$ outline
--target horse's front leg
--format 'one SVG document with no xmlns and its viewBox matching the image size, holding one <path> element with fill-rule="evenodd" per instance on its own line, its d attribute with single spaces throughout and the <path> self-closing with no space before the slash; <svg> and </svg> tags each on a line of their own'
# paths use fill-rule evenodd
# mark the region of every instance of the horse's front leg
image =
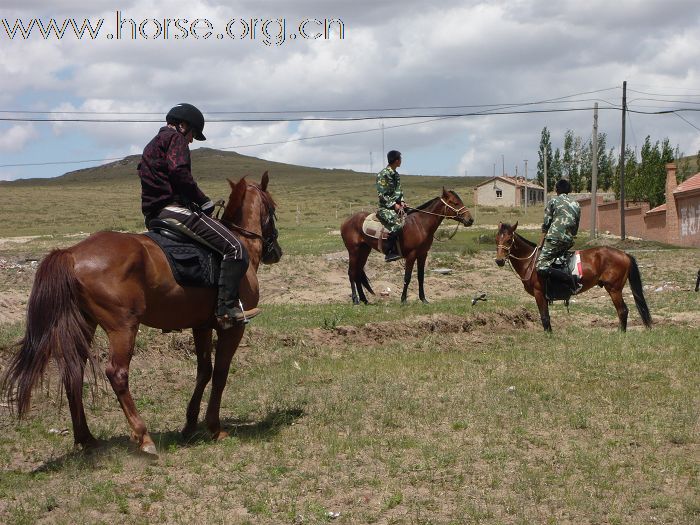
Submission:
<svg viewBox="0 0 700 525">
<path fill-rule="evenodd" d="M 129 367 L 133 352 L 135 339 L 138 328 L 137 322 L 123 329 L 108 332 L 109 346 L 109 361 L 106 367 L 106 374 L 123 410 L 132 431 L 131 437 L 139 446 L 140 450 L 148 454 L 156 455 L 157 453 L 154 443 L 149 435 L 145 424 L 138 412 L 129 389 Z"/>
<path fill-rule="evenodd" d="M 192 329 L 197 359 L 197 374 L 195 388 L 187 409 L 186 424 L 182 432 L 183 436 L 187 438 L 191 436 L 196 430 L 202 397 L 204 390 L 211 379 L 213 369 L 211 360 L 212 340 L 212 330 L 208 328 L 206 329 Z"/>
<path fill-rule="evenodd" d="M 543 327 L 546 332 L 552 332 L 548 307 L 548 303 L 543 291 L 544 290 L 539 289 L 535 289 L 533 293 L 534 297 L 535 297 Z"/>
<path fill-rule="evenodd" d="M 221 429 L 220 416 L 220 406 L 222 396 L 226 383 L 232 358 L 241 341 L 244 331 L 244 325 L 239 323 L 235 326 L 227 330 L 217 331 L 218 341 L 217 340 L 215 359 L 212 380 L 212 386 L 209 403 L 207 409 L 205 418 L 206 424 L 214 439 L 219 440 L 225 438 L 228 434 Z"/>
<path fill-rule="evenodd" d="M 424 289 L 424 277 L 425 265 L 427 257 L 427 251 L 425 254 L 421 254 L 417 259 L 418 264 L 417 269 L 417 274 L 419 286 L 419 299 L 425 304 L 429 304 L 429 301 L 426 299 Z"/>
<path fill-rule="evenodd" d="M 411 254 L 411 255 L 406 257 L 405 262 L 404 283 L 403 290 L 401 298 L 401 303 L 406 303 L 407 299 L 407 295 L 408 287 L 410 283 L 414 264 L 416 259 L 415 255 Z"/>
</svg>

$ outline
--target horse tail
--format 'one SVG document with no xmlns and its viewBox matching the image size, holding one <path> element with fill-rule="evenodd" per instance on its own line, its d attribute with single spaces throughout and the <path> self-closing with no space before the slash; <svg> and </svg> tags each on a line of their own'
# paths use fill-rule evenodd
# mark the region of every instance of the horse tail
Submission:
<svg viewBox="0 0 700 525">
<path fill-rule="evenodd" d="M 652 321 L 650 312 L 643 294 L 643 289 L 640 272 L 635 258 L 627 253 L 631 263 L 629 275 L 629 282 L 635 302 L 637 308 L 644 324 L 647 327 L 651 327 Z"/>
<path fill-rule="evenodd" d="M 369 280 L 364 270 L 364 268 L 363 268 L 361 269 L 360 270 L 360 283 L 367 291 L 373 295 L 375 295 L 375 293 L 371 287 Z"/>
<path fill-rule="evenodd" d="M 16 407 L 18 417 L 22 418 L 29 410 L 32 390 L 45 371 L 49 358 L 53 357 L 58 367 L 64 385 L 70 385 L 66 392 L 76 396 L 82 396 L 82 385 L 85 362 L 89 359 L 95 376 L 95 364 L 90 348 L 94 330 L 85 317 L 78 304 L 80 286 L 74 271 L 74 261 L 69 251 L 59 249 L 51 252 L 39 265 L 28 303 L 25 336 L 16 346 L 20 349 L 12 358 L 0 384 L 0 389 L 9 406 Z"/>
</svg>

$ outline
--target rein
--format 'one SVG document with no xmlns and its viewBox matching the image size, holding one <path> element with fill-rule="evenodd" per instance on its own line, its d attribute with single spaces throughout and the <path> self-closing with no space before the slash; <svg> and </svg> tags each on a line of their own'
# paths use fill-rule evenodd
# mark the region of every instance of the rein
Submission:
<svg viewBox="0 0 700 525">
<path fill-rule="evenodd" d="M 536 246 L 528 256 L 524 257 L 518 257 L 510 253 L 510 251 L 515 243 L 516 237 L 519 237 L 517 233 L 514 233 L 511 242 L 508 246 L 500 244 L 496 246 L 505 250 L 508 257 L 508 261 L 511 268 L 521 281 L 525 282 L 530 280 L 535 266 L 536 257 L 532 257 L 539 251 L 540 247 Z M 534 259 L 528 264 L 525 278 L 521 277 L 519 273 L 515 269 L 512 264 L 511 259 L 522 261 L 526 261 L 532 258 Z"/>
<path fill-rule="evenodd" d="M 448 208 L 454 211 L 455 215 L 440 214 L 432 212 L 417 208 L 407 207 L 410 210 L 439 217 L 451 219 L 456 221 L 456 225 L 454 231 L 448 235 L 447 239 L 441 239 L 437 237 L 433 236 L 433 239 L 439 242 L 445 242 L 451 240 L 456 234 L 460 224 L 458 220 L 461 216 L 460 213 L 468 207 L 462 206 L 461 208 L 457 209 L 449 204 L 442 198 L 439 199 L 445 206 L 445 211 Z"/>
</svg>

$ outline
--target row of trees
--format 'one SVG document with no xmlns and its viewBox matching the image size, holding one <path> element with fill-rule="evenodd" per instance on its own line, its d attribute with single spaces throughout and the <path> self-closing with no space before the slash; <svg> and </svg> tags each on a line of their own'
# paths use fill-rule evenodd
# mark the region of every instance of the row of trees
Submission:
<svg viewBox="0 0 700 525">
<path fill-rule="evenodd" d="M 627 145 L 625 153 L 625 195 L 627 200 L 648 201 L 652 208 L 665 202 L 665 183 L 666 177 L 665 164 L 678 159 L 678 177 L 680 182 L 700 169 L 700 150 L 696 157 L 683 157 L 677 148 L 673 149 L 668 138 L 653 143 L 648 135 L 638 157 L 635 149 Z M 570 182 L 574 192 L 582 192 L 591 191 L 593 152 L 592 139 L 584 140 L 571 130 L 567 130 L 564 137 L 563 151 L 558 147 L 552 152 L 551 136 L 549 131 L 545 126 L 541 133 L 537 171 L 537 181 L 542 186 L 544 182 L 544 160 L 546 155 L 547 165 L 548 191 L 553 191 L 555 183 L 561 178 L 567 178 Z M 619 156 L 614 147 L 608 148 L 606 133 L 598 133 L 598 161 L 597 186 L 599 190 L 612 191 L 619 197 L 620 177 Z"/>
</svg>

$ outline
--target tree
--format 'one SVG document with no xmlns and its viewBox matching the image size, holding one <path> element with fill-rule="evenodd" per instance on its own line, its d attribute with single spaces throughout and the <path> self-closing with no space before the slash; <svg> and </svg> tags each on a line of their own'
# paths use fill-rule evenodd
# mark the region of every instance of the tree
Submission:
<svg viewBox="0 0 700 525">
<path fill-rule="evenodd" d="M 562 176 L 562 165 L 561 152 L 558 147 L 555 151 L 552 162 L 551 170 L 549 170 L 548 177 L 548 191 L 554 191 L 554 187 L 556 183 Z"/>
<path fill-rule="evenodd" d="M 543 186 L 544 182 L 544 160 L 546 155 L 548 171 L 548 179 L 551 178 L 550 174 L 552 163 L 552 150 L 550 138 L 550 133 L 546 127 L 542 128 L 540 144 L 538 152 L 537 177 L 537 181 L 539 185 Z"/>
<path fill-rule="evenodd" d="M 630 181 L 633 181 L 636 176 L 638 163 L 637 162 L 635 151 L 632 147 L 628 145 L 625 150 L 624 160 L 625 164 L 625 195 L 626 199 L 630 199 L 629 189 L 630 187 Z M 620 199 L 620 167 L 618 163 L 615 167 L 612 183 L 616 198 Z"/>
<path fill-rule="evenodd" d="M 641 157 L 638 163 L 634 158 L 635 165 L 630 167 L 630 177 L 626 177 L 626 197 L 632 200 L 648 202 L 652 208 L 665 202 L 665 190 L 666 174 L 665 165 L 674 160 L 674 151 L 667 137 L 661 143 L 657 140 L 653 145 L 648 135 L 641 150 Z"/>
<path fill-rule="evenodd" d="M 563 157 L 562 162 L 561 177 L 570 181 L 573 167 L 574 157 L 574 136 L 572 130 L 567 130 L 565 133 Z"/>
</svg>

